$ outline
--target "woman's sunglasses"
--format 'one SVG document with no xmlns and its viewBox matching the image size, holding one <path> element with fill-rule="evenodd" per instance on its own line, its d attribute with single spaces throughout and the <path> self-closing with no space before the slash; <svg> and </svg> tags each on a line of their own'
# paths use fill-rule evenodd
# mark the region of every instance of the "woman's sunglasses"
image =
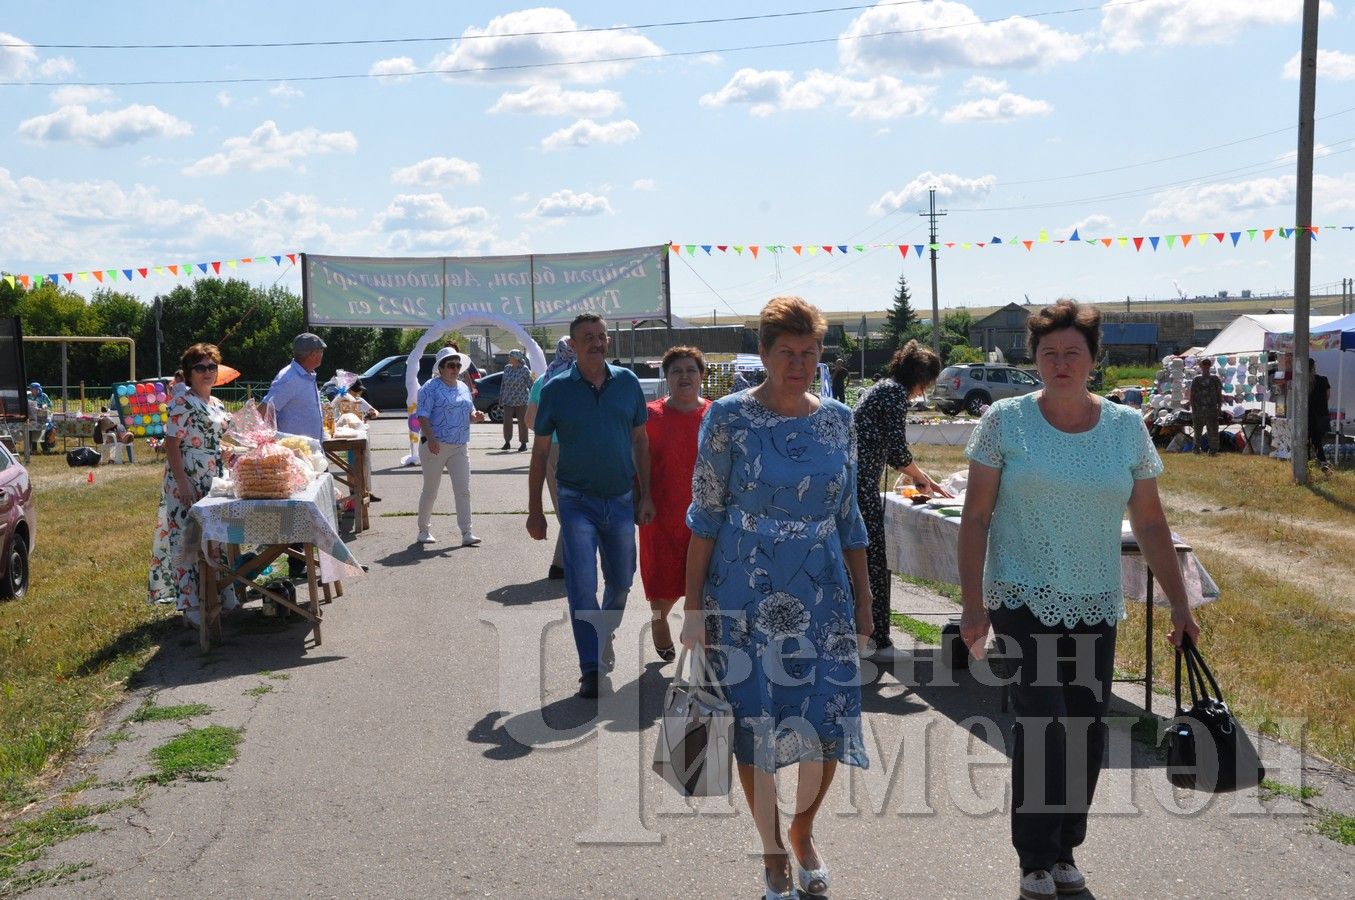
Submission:
<svg viewBox="0 0 1355 900">
<path fill-rule="evenodd" d="M 452 367 L 461 368 L 462 366 L 461 362 L 452 360 L 447 360 L 441 363 L 441 367 Z"/>
<path fill-rule="evenodd" d="M 214 373 L 218 371 L 218 364 L 212 363 L 199 363 L 192 366 L 191 370 L 197 373 Z"/>
</svg>

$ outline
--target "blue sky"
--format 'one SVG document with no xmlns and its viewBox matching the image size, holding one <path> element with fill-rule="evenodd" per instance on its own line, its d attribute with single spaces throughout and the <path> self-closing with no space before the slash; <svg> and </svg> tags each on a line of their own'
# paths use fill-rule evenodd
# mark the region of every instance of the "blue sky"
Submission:
<svg viewBox="0 0 1355 900">
<path fill-rule="evenodd" d="M 37 274 L 298 252 L 420 256 L 562 252 L 663 243 L 789 245 L 925 243 L 926 187 L 939 187 L 942 242 L 1048 237 L 1134 237 L 1293 225 L 1294 152 L 1300 0 L 1043 0 L 886 2 L 853 10 L 663 27 L 648 24 L 811 11 L 831 4 L 766 2 L 661 4 L 595 2 L 536 8 L 499 3 L 243 3 L 223 6 L 56 2 L 8 4 L 0 17 L 0 234 L 0 270 Z M 942 250 L 939 293 L 944 307 L 1072 296 L 1093 301 L 1291 288 L 1292 241 L 1243 241 L 1158 251 L 1062 244 Z M 798 293 L 827 309 L 883 308 L 903 271 L 919 308 L 930 305 L 928 266 L 887 246 L 862 254 L 686 256 L 671 265 L 676 314 L 754 313 L 776 293 Z M 1320 41 L 1315 216 L 1320 225 L 1355 225 L 1355 3 L 1324 2 Z M 1355 274 L 1355 230 L 1320 235 L 1313 258 L 1315 289 Z M 429 42 L 217 49 L 90 49 L 33 45 L 300 42 L 442 37 Z M 132 282 L 145 298 L 175 285 L 168 276 Z M 266 286 L 283 270 L 270 266 L 238 270 Z M 220 83 L 120 85 L 111 82 L 170 80 Z M 295 269 L 280 281 L 300 290 Z"/>
</svg>

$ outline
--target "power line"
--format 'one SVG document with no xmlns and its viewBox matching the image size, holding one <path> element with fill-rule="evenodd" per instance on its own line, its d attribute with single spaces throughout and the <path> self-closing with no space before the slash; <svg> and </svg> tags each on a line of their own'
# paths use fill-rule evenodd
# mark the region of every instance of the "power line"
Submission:
<svg viewBox="0 0 1355 900">
<path fill-rule="evenodd" d="M 915 5 L 927 0 L 885 0 L 885 2 L 751 15 L 668 21 L 639 24 L 498 33 L 494 34 L 448 35 L 421 37 L 264 42 L 123 44 L 78 44 L 14 42 L 0 42 L 0 47 L 73 50 L 152 50 L 175 49 L 254 49 L 385 45 L 455 42 L 490 39 L 607 33 L 717 24 L 737 23 L 857 11 L 870 8 Z"/>
<path fill-rule="evenodd" d="M 970 207 L 951 210 L 958 213 L 1009 211 L 1056 208 L 1086 203 L 1107 202 L 1131 199 L 1149 195 L 1170 188 L 1191 185 L 1207 185 L 1221 182 L 1240 174 L 1258 175 L 1271 171 L 1293 169 L 1293 161 L 1285 161 L 1277 163 L 1258 163 L 1222 171 L 1111 194 L 1021 205 L 992 207 Z M 1342 150 L 1333 152 L 1319 158 L 1325 160 L 1335 156 L 1355 151 L 1355 145 Z"/>
<path fill-rule="evenodd" d="M 1263 138 L 1293 132 L 1293 125 L 1199 149 L 1146 161 L 1101 169 L 1044 178 L 1002 182 L 1004 187 L 1040 184 L 1106 174 L 1173 161 L 1234 146 Z M 1317 122 L 1355 112 L 1355 107 L 1351 107 L 1319 117 Z"/>
<path fill-rule="evenodd" d="M 1077 7 L 967 22 L 826 38 L 808 39 L 681 51 L 669 51 L 585 60 L 573 60 L 445 69 L 422 69 L 404 72 L 378 73 L 374 72 L 289 76 L 246 76 L 229 78 L 175 79 L 152 79 L 117 81 L 22 81 L 0 82 L 0 86 L 68 86 L 113 87 L 220 85 L 278 82 L 319 82 L 366 79 L 399 78 L 432 75 L 447 76 L 547 69 L 683 58 L 713 54 L 727 54 L 760 50 L 797 48 L 854 40 L 937 32 L 998 23 L 1013 18 L 1037 19 L 1101 10 L 1102 6 Z M 1148 0 L 1124 0 L 1114 6 L 1138 5 Z"/>
</svg>

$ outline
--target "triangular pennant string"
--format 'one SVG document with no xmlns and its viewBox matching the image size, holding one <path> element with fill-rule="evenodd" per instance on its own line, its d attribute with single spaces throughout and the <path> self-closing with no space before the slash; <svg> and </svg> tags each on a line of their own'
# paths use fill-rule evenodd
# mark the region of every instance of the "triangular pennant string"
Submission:
<svg viewBox="0 0 1355 900">
<path fill-rule="evenodd" d="M 1234 231 L 1230 233 L 1231 242 L 1233 246 L 1236 247 L 1239 241 L 1241 235 L 1241 231 Z"/>
<path fill-rule="evenodd" d="M 1188 246 L 1193 236 L 1194 235 L 1182 233 L 1180 237 L 1183 247 Z"/>
<path fill-rule="evenodd" d="M 1158 248 L 1159 240 L 1159 236 L 1150 236 L 1149 239 L 1153 249 L 1156 252 Z"/>
<path fill-rule="evenodd" d="M 1136 251 L 1140 252 L 1144 241 L 1144 237 L 1134 237 L 1133 241 Z"/>
</svg>

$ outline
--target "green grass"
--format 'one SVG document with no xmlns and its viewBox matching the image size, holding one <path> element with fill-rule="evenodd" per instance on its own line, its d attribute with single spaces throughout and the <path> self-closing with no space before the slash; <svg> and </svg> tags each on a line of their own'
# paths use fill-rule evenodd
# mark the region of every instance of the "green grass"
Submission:
<svg viewBox="0 0 1355 900">
<path fill-rule="evenodd" d="M 0 604 L 0 778 L 0 815 L 30 802 L 42 772 L 77 748 L 107 708 L 121 701 L 126 683 L 170 632 L 164 622 L 166 612 L 146 604 L 146 576 L 163 468 L 138 453 L 138 464 L 96 469 L 96 485 L 86 484 L 87 469 L 70 470 L 62 458 L 35 456 L 29 469 L 35 485 L 39 537 L 31 561 L 31 591 L 21 600 Z"/>
<path fill-rule="evenodd" d="M 50 870 L 34 870 L 19 874 L 20 867 L 39 859 L 48 848 L 77 835 L 98 830 L 96 826 L 87 820 L 110 807 L 75 805 L 58 807 L 35 817 L 10 823 L 0 835 L 0 896 L 14 896 L 36 886 L 62 878 L 87 865 L 65 866 Z"/>
<path fill-rule="evenodd" d="M 903 581 L 912 584 L 925 588 L 946 598 L 958 604 L 961 599 L 959 586 L 931 580 L 904 575 L 898 575 Z"/>
<path fill-rule="evenodd" d="M 273 686 L 265 683 L 261 683 L 243 692 L 247 696 L 259 697 L 273 691 Z"/>
<path fill-rule="evenodd" d="M 1355 816 L 1324 811 L 1317 827 L 1319 833 L 1344 845 L 1355 845 Z"/>
<path fill-rule="evenodd" d="M 264 677 L 273 680 L 289 680 L 291 676 L 286 673 L 277 673 L 270 670 L 263 670 L 258 673 L 259 677 Z"/>
<path fill-rule="evenodd" d="M 177 779 L 206 780 L 208 773 L 227 766 L 236 758 L 244 729 L 219 726 L 208 726 L 187 731 L 152 751 L 151 757 L 157 769 L 151 780 L 162 783 Z"/>
<path fill-rule="evenodd" d="M 182 721 L 193 717 L 210 714 L 213 710 L 208 704 L 199 703 L 168 706 L 158 706 L 149 701 L 126 721 L 137 723 L 155 721 Z"/>
<path fill-rule="evenodd" d="M 890 617 L 891 623 L 896 627 L 911 635 L 920 642 L 927 644 L 939 644 L 941 637 L 941 627 L 936 625 L 924 622 L 901 613 L 891 612 Z"/>
<path fill-rule="evenodd" d="M 110 732 L 105 737 L 109 744 L 114 746 L 127 741 L 133 739 L 133 735 L 126 727 L 122 727 Z"/>
<path fill-rule="evenodd" d="M 1111 365 L 1106 368 L 1104 376 L 1104 389 L 1109 390 L 1118 386 L 1140 386 L 1142 382 L 1152 383 L 1158 372 L 1160 366 Z"/>
<path fill-rule="evenodd" d="M 1263 800 L 1276 796 L 1281 796 L 1300 802 L 1320 796 L 1323 792 L 1317 788 L 1306 786 L 1295 786 L 1265 778 L 1259 785 Z"/>
</svg>

